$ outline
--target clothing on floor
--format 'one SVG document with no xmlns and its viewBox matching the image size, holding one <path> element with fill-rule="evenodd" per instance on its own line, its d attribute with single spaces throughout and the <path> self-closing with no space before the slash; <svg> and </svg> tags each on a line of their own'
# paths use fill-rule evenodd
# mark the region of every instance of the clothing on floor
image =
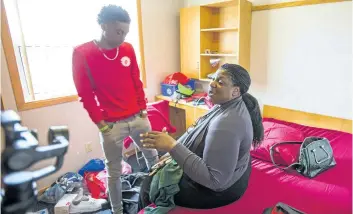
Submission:
<svg viewBox="0 0 353 214">
<path fill-rule="evenodd" d="M 122 185 L 120 181 L 121 171 L 121 162 L 123 157 L 122 153 L 123 141 L 127 136 L 131 136 L 135 143 L 139 148 L 142 152 L 146 161 L 148 168 L 155 164 L 158 159 L 158 154 L 156 150 L 145 149 L 141 147 L 140 134 L 151 130 L 150 121 L 146 118 L 141 118 L 138 114 L 129 118 L 115 122 L 112 128 L 109 132 L 101 133 L 103 139 L 102 146 L 103 150 L 106 160 L 106 167 L 108 175 L 108 186 L 109 196 L 112 208 L 115 213 L 122 213 Z"/>
<path fill-rule="evenodd" d="M 146 101 L 142 83 L 140 79 L 140 72 L 134 50 L 131 44 L 125 42 L 119 46 L 118 51 L 116 48 L 108 50 L 103 49 L 104 54 L 111 58 L 113 58 L 119 50 L 118 57 L 114 60 L 109 60 L 105 58 L 102 52 L 94 42 L 90 41 L 74 48 L 73 55 L 73 78 L 80 100 L 87 111 L 92 121 L 96 124 L 102 120 L 112 122 L 127 118 L 145 109 L 146 109 Z M 88 65 L 92 78 L 88 76 L 86 64 Z M 93 79 L 94 84 L 91 83 Z"/>
<path fill-rule="evenodd" d="M 149 196 L 151 183 L 153 179 L 153 176 L 147 176 L 142 183 L 139 196 L 138 207 L 138 211 L 139 211 L 147 207 L 153 203 L 151 201 Z"/>
<path fill-rule="evenodd" d="M 66 193 L 71 193 L 76 190 L 80 189 L 80 187 L 82 187 L 83 178 L 80 174 L 72 172 L 68 172 L 63 175 L 57 179 L 57 181 L 52 184 L 48 189 L 46 189 L 44 193 L 38 197 L 38 200 L 43 202 L 48 203 L 56 204 L 65 194 Z"/>
<path fill-rule="evenodd" d="M 105 165 L 103 159 L 97 158 L 93 159 L 92 159 L 85 164 L 78 172 L 81 176 L 84 176 L 85 172 L 99 172 L 105 169 Z"/>
<path fill-rule="evenodd" d="M 122 195 L 124 214 L 134 214 L 138 213 L 138 204 L 140 191 L 143 180 L 148 176 L 147 173 L 143 173 L 139 172 L 138 173 L 134 173 L 126 175 L 122 175 L 120 178 L 122 185 Z"/>
<path fill-rule="evenodd" d="M 151 183 L 150 188 L 149 197 L 154 203 L 157 207 L 154 208 L 150 207 L 146 207 L 144 214 L 164 214 L 166 213 L 175 207 L 174 199 L 174 195 L 178 193 L 180 189 L 178 184 L 182 176 L 183 172 L 180 166 L 173 160 L 168 163 L 154 175 Z"/>
</svg>

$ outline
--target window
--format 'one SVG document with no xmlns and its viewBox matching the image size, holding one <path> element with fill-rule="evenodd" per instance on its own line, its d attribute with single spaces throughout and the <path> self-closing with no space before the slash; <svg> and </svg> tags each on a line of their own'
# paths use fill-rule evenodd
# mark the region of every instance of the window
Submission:
<svg viewBox="0 0 353 214">
<path fill-rule="evenodd" d="M 141 76 L 144 80 L 144 74 L 140 9 L 140 1 L 112 0 L 5 0 L 4 2 L 6 15 L 2 15 L 2 40 L 17 104 L 18 110 L 23 110 L 77 100 L 76 90 L 72 78 L 72 53 L 73 47 L 96 38 L 99 38 L 101 31 L 100 27 L 97 23 L 96 18 L 100 10 L 104 5 L 113 4 L 121 5 L 129 12 L 131 19 L 130 31 L 127 36 L 126 41 L 131 43 L 135 50 L 140 66 Z"/>
</svg>

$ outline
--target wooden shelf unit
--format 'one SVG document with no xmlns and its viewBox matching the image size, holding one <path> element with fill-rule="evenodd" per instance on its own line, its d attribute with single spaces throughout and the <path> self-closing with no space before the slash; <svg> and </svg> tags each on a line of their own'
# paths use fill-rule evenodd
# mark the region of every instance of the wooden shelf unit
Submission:
<svg viewBox="0 0 353 214">
<path fill-rule="evenodd" d="M 181 64 L 181 72 L 191 78 L 202 80 L 207 79 L 207 75 L 216 71 L 223 63 L 232 63 L 239 64 L 248 70 L 250 66 L 250 48 L 251 26 L 251 10 L 252 4 L 246 0 L 227 0 L 222 2 L 186 8 L 182 8 L 180 12 L 180 42 Z M 218 66 L 212 67 L 210 63 L 210 59 L 220 59 Z"/>
<path fill-rule="evenodd" d="M 235 27 L 225 27 L 223 28 L 208 28 L 202 29 L 199 31 L 204 32 L 221 32 L 232 31 L 236 31 L 239 29 Z"/>
<path fill-rule="evenodd" d="M 173 134 L 173 137 L 179 137 L 186 131 L 188 127 L 192 126 L 197 120 L 197 119 L 205 114 L 206 114 L 209 109 L 206 105 L 195 106 L 190 103 L 180 102 L 177 104 L 169 97 L 168 97 L 161 95 L 157 95 L 155 98 L 156 101 L 163 100 L 169 101 L 170 109 L 170 118 L 171 122 L 177 129 L 177 133 Z"/>
<path fill-rule="evenodd" d="M 200 54 L 200 56 L 205 56 L 218 57 L 216 56 L 225 57 L 236 57 L 239 55 L 235 54 L 228 54 L 224 53 L 220 54 L 216 53 L 218 54 Z"/>
</svg>

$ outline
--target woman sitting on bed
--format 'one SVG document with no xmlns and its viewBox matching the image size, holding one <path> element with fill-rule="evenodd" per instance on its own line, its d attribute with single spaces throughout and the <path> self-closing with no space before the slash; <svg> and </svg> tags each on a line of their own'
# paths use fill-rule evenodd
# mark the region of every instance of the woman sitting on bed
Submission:
<svg viewBox="0 0 353 214">
<path fill-rule="evenodd" d="M 246 191 L 251 170 L 250 149 L 251 145 L 256 146 L 260 144 L 263 138 L 263 128 L 261 114 L 257 100 L 247 92 L 251 83 L 250 77 L 247 71 L 239 65 L 233 64 L 225 64 L 216 72 L 214 80 L 209 85 L 209 96 L 211 100 L 215 105 L 208 113 L 199 119 L 194 127 L 189 129 L 182 137 L 176 141 L 165 132 L 150 132 L 143 135 L 142 140 L 145 148 L 152 148 L 161 151 L 166 151 L 183 171 L 182 176 L 178 184 L 180 191 L 174 195 L 174 201 L 176 205 L 184 207 L 202 209 L 207 209 L 219 207 L 227 205 L 239 199 Z M 141 189 L 139 208 L 141 209 L 151 204 L 149 197 L 150 188 L 150 184 L 153 178 L 151 175 L 145 179 Z"/>
</svg>

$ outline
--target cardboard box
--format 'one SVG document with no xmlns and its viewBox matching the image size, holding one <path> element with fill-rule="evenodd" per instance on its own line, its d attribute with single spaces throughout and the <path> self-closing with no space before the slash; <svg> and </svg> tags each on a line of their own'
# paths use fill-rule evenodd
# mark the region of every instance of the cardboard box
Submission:
<svg viewBox="0 0 353 214">
<path fill-rule="evenodd" d="M 65 194 L 58 202 L 55 206 L 54 209 L 54 213 L 57 214 L 69 214 L 70 209 L 70 205 L 72 201 L 77 195 L 78 194 Z"/>
</svg>

